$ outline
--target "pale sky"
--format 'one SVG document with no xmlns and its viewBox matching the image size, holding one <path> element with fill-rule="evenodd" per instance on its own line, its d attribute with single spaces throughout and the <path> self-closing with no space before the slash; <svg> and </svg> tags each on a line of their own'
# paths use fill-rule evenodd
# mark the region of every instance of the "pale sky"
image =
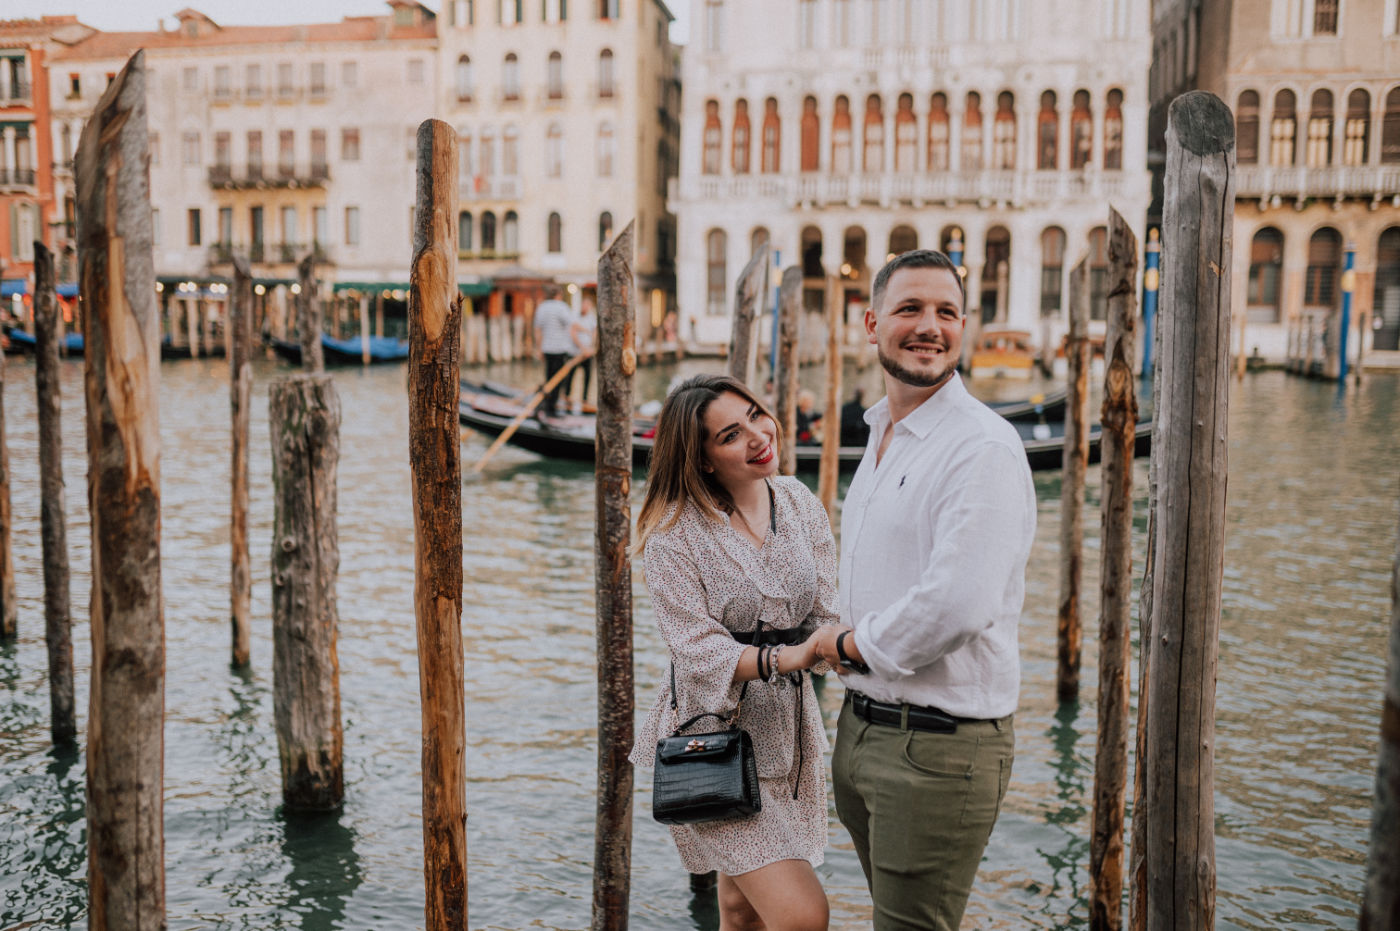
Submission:
<svg viewBox="0 0 1400 931">
<path fill-rule="evenodd" d="M 84 23 L 106 31 L 151 31 L 163 17 L 167 29 L 175 25 L 174 13 L 187 6 L 204 13 L 218 23 L 233 25 L 264 25 L 317 22 L 337 22 L 348 15 L 383 15 L 389 9 L 382 0 L 224 0 L 74 0 L 3 0 L 0 4 L 0 18 L 36 18 L 43 14 L 75 13 Z M 667 0 L 667 6 L 676 18 L 671 29 L 672 41 L 683 42 L 688 34 L 687 24 L 689 0 Z M 430 0 L 426 5 L 438 10 L 440 3 Z M 586 0 L 574 0 L 581 6 Z"/>
</svg>

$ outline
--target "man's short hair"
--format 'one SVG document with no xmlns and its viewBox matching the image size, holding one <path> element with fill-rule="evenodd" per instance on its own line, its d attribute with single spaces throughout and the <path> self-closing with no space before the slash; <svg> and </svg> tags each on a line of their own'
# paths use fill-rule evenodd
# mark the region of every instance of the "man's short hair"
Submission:
<svg viewBox="0 0 1400 931">
<path fill-rule="evenodd" d="M 965 285 L 962 277 L 958 272 L 958 268 L 946 254 L 936 250 L 918 249 L 903 253 L 888 262 L 877 274 L 873 282 L 871 306 L 878 311 L 889 280 L 896 271 L 909 268 L 929 268 L 944 269 L 950 272 L 958 284 L 963 305 L 966 301 Z"/>
</svg>

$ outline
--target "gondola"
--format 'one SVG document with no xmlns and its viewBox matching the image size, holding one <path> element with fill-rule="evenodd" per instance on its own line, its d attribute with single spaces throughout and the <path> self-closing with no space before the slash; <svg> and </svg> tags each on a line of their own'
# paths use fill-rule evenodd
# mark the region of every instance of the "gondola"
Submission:
<svg viewBox="0 0 1400 931">
<path fill-rule="evenodd" d="M 161 340 L 161 359 L 166 360 L 180 360 L 194 358 L 189 343 L 176 344 L 168 334 Z M 200 355 L 205 358 L 216 357 L 221 358 L 225 356 L 225 345 L 221 338 L 215 340 L 212 345 L 204 346 Z"/>
<path fill-rule="evenodd" d="M 360 338 L 335 339 L 323 334 L 321 340 L 324 361 L 326 365 L 363 365 L 363 350 Z M 409 341 L 385 337 L 369 337 L 370 364 L 404 361 L 409 355 Z M 300 341 L 269 339 L 269 344 L 283 360 L 300 365 L 302 353 Z"/>
<path fill-rule="evenodd" d="M 36 348 L 36 339 L 34 335 L 17 328 L 6 329 L 7 344 L 4 351 L 11 354 L 32 353 Z M 69 357 L 81 357 L 84 353 L 84 336 L 80 333 L 71 332 L 64 335 L 64 341 L 61 351 Z"/>
<path fill-rule="evenodd" d="M 589 415 L 562 415 L 543 423 L 532 417 L 526 419 L 510 438 L 511 444 L 546 457 L 594 462 L 594 418 Z M 498 435 L 510 424 L 521 409 L 520 399 L 496 392 L 465 390 L 459 402 L 459 418 L 461 423 L 487 435 Z M 1018 421 L 1013 424 L 1021 436 L 1032 470 L 1056 469 L 1062 465 L 1064 424 L 1061 420 L 1041 422 Z M 817 471 L 821 455 L 821 446 L 799 445 L 797 449 L 797 468 L 801 471 Z M 841 471 L 854 472 L 864 454 L 865 447 L 843 446 L 838 450 Z M 653 442 L 651 437 L 633 432 L 633 460 L 635 466 L 645 467 Z M 1135 455 L 1145 455 L 1150 449 L 1152 422 L 1138 424 L 1135 440 Z M 1099 457 L 1100 428 L 1096 424 L 1090 431 L 1090 462 L 1097 462 Z"/>
</svg>

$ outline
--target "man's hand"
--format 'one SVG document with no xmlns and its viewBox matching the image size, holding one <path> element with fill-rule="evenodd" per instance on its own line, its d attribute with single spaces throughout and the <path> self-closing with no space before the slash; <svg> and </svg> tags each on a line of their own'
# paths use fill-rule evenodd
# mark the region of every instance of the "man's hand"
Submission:
<svg viewBox="0 0 1400 931">
<path fill-rule="evenodd" d="M 836 649 L 836 639 L 843 632 L 852 631 L 850 627 L 843 625 L 825 625 L 818 628 L 809 639 L 813 644 L 818 656 L 833 666 L 839 666 L 839 656 Z"/>
</svg>

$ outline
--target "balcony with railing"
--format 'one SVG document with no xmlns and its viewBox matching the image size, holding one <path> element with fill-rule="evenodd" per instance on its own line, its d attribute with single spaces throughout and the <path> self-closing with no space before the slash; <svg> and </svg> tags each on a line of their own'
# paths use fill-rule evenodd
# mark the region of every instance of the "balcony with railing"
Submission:
<svg viewBox="0 0 1400 931">
<path fill-rule="evenodd" d="M 0 167 L 0 188 L 15 188 L 28 190 L 36 188 L 36 170 L 31 168 L 8 168 Z"/>
<path fill-rule="evenodd" d="M 671 198 L 686 201 L 731 201 L 772 200 L 785 207 L 874 204 L 878 205 L 944 203 L 1006 203 L 1021 207 L 1123 196 L 1134 176 L 1118 171 L 1035 171 L 989 170 L 922 173 L 907 172 L 834 174 L 820 173 L 756 174 L 725 176 L 704 175 L 680 180 L 671 190 Z"/>
<path fill-rule="evenodd" d="M 522 188 L 520 176 L 473 176 L 459 179 L 459 200 L 464 202 L 471 201 L 489 201 L 520 200 Z"/>
<path fill-rule="evenodd" d="M 215 164 L 208 169 L 208 183 L 212 189 L 223 190 L 322 188 L 330 177 L 329 166 L 324 163 L 312 163 L 307 170 L 292 164 L 279 164 L 276 176 L 265 175 L 262 165 L 249 165 L 239 174 L 232 166 Z"/>
<path fill-rule="evenodd" d="M 326 246 L 320 242 L 304 243 L 285 242 L 271 243 L 256 241 L 250 244 L 222 242 L 211 244 L 208 250 L 208 260 L 211 265 L 230 264 L 235 253 L 246 255 L 250 262 L 272 264 L 293 264 L 300 261 L 309 251 L 318 263 L 331 263 L 332 259 Z"/>
<path fill-rule="evenodd" d="M 8 90 L 8 97 L 3 101 L 7 104 L 26 104 L 32 101 L 32 87 L 29 81 L 21 79 L 10 83 Z"/>
<path fill-rule="evenodd" d="M 1236 171 L 1236 196 L 1266 200 L 1275 196 L 1291 199 L 1337 199 L 1342 198 L 1383 199 L 1400 194 L 1400 164 L 1308 167 L 1295 166 L 1239 165 Z"/>
</svg>

